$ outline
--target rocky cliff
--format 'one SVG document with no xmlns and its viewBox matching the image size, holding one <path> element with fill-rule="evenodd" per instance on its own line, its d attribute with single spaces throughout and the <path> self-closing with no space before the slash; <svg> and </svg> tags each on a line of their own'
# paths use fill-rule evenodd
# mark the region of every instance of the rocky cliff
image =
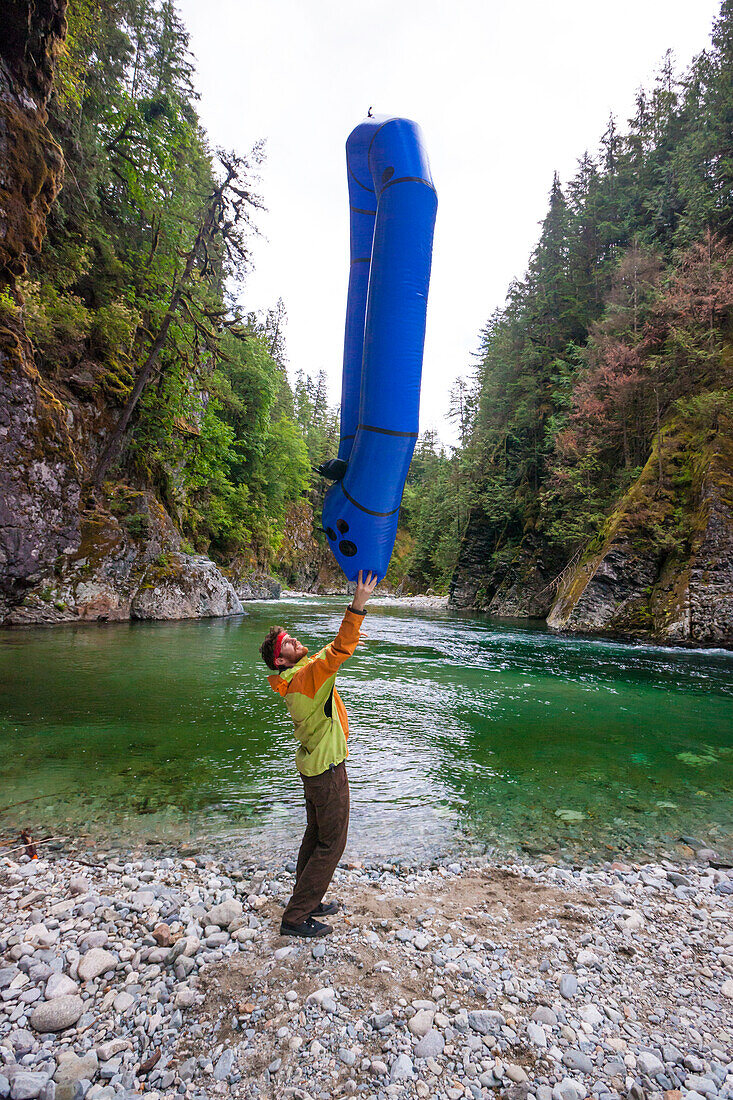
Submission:
<svg viewBox="0 0 733 1100">
<path fill-rule="evenodd" d="M 22 598 L 25 591 L 65 552 L 79 541 L 80 474 L 63 405 L 38 372 L 25 331 L 14 280 L 23 273 L 29 255 L 41 248 L 47 214 L 62 182 L 62 154 L 47 129 L 46 101 L 50 92 L 54 61 L 65 31 L 65 0 L 0 3 L 1 44 L 0 67 L 0 218 L 0 620 Z"/>
<path fill-rule="evenodd" d="M 345 593 L 347 589 L 345 578 L 339 569 L 325 542 L 319 542 L 314 533 L 314 518 L 313 509 L 307 501 L 291 505 L 286 520 L 278 561 L 278 570 L 291 588 L 300 591 L 312 593 Z"/>
<path fill-rule="evenodd" d="M 650 638 L 664 643 L 733 646 L 733 424 L 723 411 L 703 426 L 679 412 L 666 423 L 638 480 L 621 499 L 600 533 L 565 566 L 532 532 L 510 555 L 502 555 L 499 537 L 480 509 L 473 510 L 451 586 L 451 606 L 479 608 L 499 617 L 544 618 L 552 628 L 574 632 Z"/>
<path fill-rule="evenodd" d="M 66 32 L 66 0 L 0 0 L 0 271 L 0 622 L 15 624 L 127 618 L 183 618 L 241 612 L 241 601 L 231 583 L 210 559 L 186 551 L 176 527 L 155 495 L 121 483 L 93 496 L 88 485 L 108 423 L 96 363 L 72 363 L 50 370 L 39 367 L 25 329 L 22 295 L 17 285 L 31 256 L 42 247 L 47 216 L 63 181 L 63 157 L 47 126 L 47 103 L 52 87 L 55 60 Z M 244 599 L 252 594 L 251 584 L 242 586 Z"/>
<path fill-rule="evenodd" d="M 664 642 L 732 646 L 733 636 L 733 425 L 723 420 L 701 447 L 690 448 L 689 426 L 677 418 L 662 433 L 663 460 L 661 478 L 657 443 L 640 477 L 612 514 L 597 547 L 591 547 L 567 576 L 547 617 L 548 626 L 576 631 L 647 635 Z"/>
<path fill-rule="evenodd" d="M 557 559 L 536 539 L 528 536 L 518 548 L 505 555 L 496 553 L 498 539 L 496 530 L 488 521 L 478 505 L 471 513 L 449 590 L 450 605 L 457 608 L 475 608 L 499 617 L 516 618 L 545 618 L 552 606 L 553 596 L 551 585 L 553 576 L 557 573 Z"/>
</svg>

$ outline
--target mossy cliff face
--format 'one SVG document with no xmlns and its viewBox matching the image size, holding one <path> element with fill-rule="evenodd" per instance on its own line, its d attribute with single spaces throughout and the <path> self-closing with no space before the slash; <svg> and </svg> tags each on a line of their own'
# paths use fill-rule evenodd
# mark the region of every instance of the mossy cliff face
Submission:
<svg viewBox="0 0 733 1100">
<path fill-rule="evenodd" d="M 46 104 L 51 91 L 55 61 L 66 32 L 66 0 L 0 0 L 0 165 L 0 283 L 7 285 L 11 278 L 24 274 L 28 254 L 39 250 L 45 234 L 46 217 L 61 185 L 63 164 L 61 151 L 46 127 Z"/>
<path fill-rule="evenodd" d="M 592 548 L 566 578 L 547 619 L 549 626 L 576 631 L 644 635 L 666 642 L 733 645 L 733 426 L 724 419 L 703 441 L 692 433 L 682 417 L 669 422 L 661 436 L 662 461 L 657 443 L 643 471 L 610 518 L 598 545 Z"/>
<path fill-rule="evenodd" d="M 45 219 L 62 180 L 62 154 L 46 128 L 46 101 L 51 88 L 54 60 L 65 30 L 65 0 L 41 0 L 37 3 L 0 1 L 0 282 L 0 527 L 0 620 L 22 596 L 24 591 L 65 551 L 79 542 L 79 470 L 69 432 L 65 408 L 37 372 L 14 290 L 15 278 L 24 272 L 28 256 L 39 249 L 45 232 Z"/>
<path fill-rule="evenodd" d="M 461 547 L 458 561 L 450 586 L 450 605 L 459 608 L 471 607 L 488 612 L 498 617 L 544 618 L 551 608 L 553 596 L 550 584 L 558 569 L 557 564 L 536 539 L 530 535 L 503 561 L 497 551 L 497 531 L 488 522 L 479 506 L 472 511 Z M 497 563 L 487 571 L 486 563 L 492 559 Z"/>
<path fill-rule="evenodd" d="M 716 412 L 711 394 L 707 413 L 695 412 L 693 401 L 687 411 L 678 411 L 666 422 L 638 479 L 619 501 L 599 536 L 582 550 L 576 563 L 565 567 L 532 530 L 527 532 L 518 549 L 502 551 L 502 532 L 476 506 L 470 518 L 449 592 L 452 606 L 482 609 L 498 617 L 544 618 L 550 627 L 565 631 L 651 638 L 665 643 L 733 646 L 733 424 L 725 401 Z"/>
<path fill-rule="evenodd" d="M 0 326 L 0 621 L 23 594 L 62 554 L 77 545 L 79 537 L 80 478 L 63 407 L 42 381 L 32 362 L 31 351 L 23 333 L 7 324 Z"/>
</svg>

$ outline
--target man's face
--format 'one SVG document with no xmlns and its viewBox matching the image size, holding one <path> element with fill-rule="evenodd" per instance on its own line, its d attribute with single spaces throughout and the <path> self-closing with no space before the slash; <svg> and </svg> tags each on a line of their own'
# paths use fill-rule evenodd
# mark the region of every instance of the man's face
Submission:
<svg viewBox="0 0 733 1100">
<path fill-rule="evenodd" d="M 286 633 L 281 642 L 280 654 L 279 658 L 275 662 L 278 668 L 290 668 L 308 654 L 308 649 L 297 640 Z"/>
</svg>

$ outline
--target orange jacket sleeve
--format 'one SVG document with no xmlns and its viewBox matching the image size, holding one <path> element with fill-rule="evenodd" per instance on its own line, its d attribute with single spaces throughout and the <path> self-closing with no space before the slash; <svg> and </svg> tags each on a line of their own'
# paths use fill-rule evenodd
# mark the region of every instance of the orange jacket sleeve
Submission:
<svg viewBox="0 0 733 1100">
<path fill-rule="evenodd" d="M 293 676 L 288 685 L 288 692 L 297 692 L 313 698 L 326 681 L 335 674 L 343 663 L 353 654 L 358 642 L 363 615 L 347 607 L 344 618 L 334 641 L 322 650 L 302 669 Z"/>
</svg>

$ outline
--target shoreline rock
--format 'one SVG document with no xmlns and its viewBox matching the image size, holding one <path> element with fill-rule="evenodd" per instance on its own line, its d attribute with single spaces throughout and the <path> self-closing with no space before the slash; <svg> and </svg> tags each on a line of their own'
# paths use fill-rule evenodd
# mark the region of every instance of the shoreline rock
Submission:
<svg viewBox="0 0 733 1100">
<path fill-rule="evenodd" d="M 52 571 L 44 575 L 5 619 L 5 625 L 15 626 L 89 622 L 114 622 L 134 620 L 173 620 L 242 614 L 243 607 L 230 581 L 210 558 L 185 552 L 181 538 L 165 509 L 152 493 L 118 486 L 107 510 L 98 509 L 83 516 L 79 544 L 61 557 Z"/>
</svg>

